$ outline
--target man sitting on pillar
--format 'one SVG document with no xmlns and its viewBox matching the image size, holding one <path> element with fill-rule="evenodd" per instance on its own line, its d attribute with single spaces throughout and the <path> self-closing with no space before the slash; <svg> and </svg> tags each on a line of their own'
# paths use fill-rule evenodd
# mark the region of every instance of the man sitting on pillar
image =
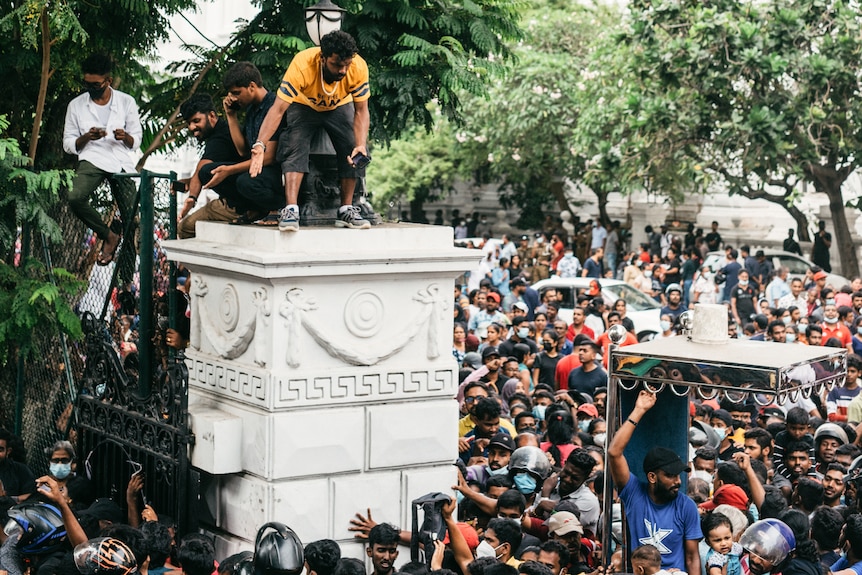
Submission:
<svg viewBox="0 0 862 575">
<path fill-rule="evenodd" d="M 262 78 L 257 68 L 249 62 L 238 62 L 224 75 L 223 84 L 228 92 L 222 103 L 228 125 L 220 128 L 221 137 L 227 131 L 239 160 L 205 158 L 211 161 L 198 165 L 197 176 L 205 189 L 214 189 L 220 196 L 219 200 L 211 203 L 183 220 L 180 225 L 180 238 L 194 237 L 196 221 L 228 221 L 240 223 L 249 223 L 265 217 L 268 212 L 279 209 L 284 205 L 281 189 L 281 173 L 275 162 L 276 153 L 275 146 L 279 132 L 275 133 L 268 146 L 269 152 L 265 154 L 259 175 L 252 179 L 248 173 L 250 163 L 248 159 L 250 143 L 257 135 L 266 115 L 276 99 L 274 93 L 268 91 L 262 84 Z M 182 216 L 197 198 L 193 184 L 183 210 Z M 241 128 L 237 118 L 237 111 L 245 108 L 245 121 Z"/>
<path fill-rule="evenodd" d="M 250 171 L 251 177 L 259 177 L 267 150 L 271 149 L 269 142 L 284 118 L 286 127 L 279 140 L 279 158 L 285 178 L 286 205 L 281 214 L 279 225 L 280 231 L 299 231 L 298 196 L 304 175 L 309 169 L 310 142 L 318 129 L 323 127 L 329 135 L 335 148 L 340 184 L 341 203 L 335 225 L 355 229 L 368 229 L 371 223 L 363 219 L 358 208 L 352 203 L 357 177 L 364 176 L 364 165 L 356 166 L 353 160 L 369 156 L 366 145 L 370 120 L 368 101 L 370 94 L 367 63 L 357 54 L 358 48 L 353 38 L 347 33 L 337 30 L 322 37 L 319 48 L 312 48 L 299 52 L 293 59 L 283 78 L 276 100 L 263 122 L 256 140 L 251 146 L 252 160 Z"/>
</svg>

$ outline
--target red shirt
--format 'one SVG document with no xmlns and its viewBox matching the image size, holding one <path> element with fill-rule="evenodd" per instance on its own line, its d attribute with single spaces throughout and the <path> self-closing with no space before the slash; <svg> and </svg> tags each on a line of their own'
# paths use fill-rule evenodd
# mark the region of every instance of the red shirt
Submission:
<svg viewBox="0 0 862 575">
<path fill-rule="evenodd" d="M 822 339 L 823 345 L 829 338 L 834 337 L 840 340 L 842 345 L 846 347 L 852 343 L 852 336 L 848 328 L 840 321 L 835 324 L 829 324 L 825 322 L 821 323 L 822 333 Z"/>
<path fill-rule="evenodd" d="M 607 331 L 598 337 L 597 343 L 602 347 L 602 362 L 605 369 L 607 370 L 608 366 L 609 350 L 610 340 Z M 626 337 L 620 345 L 620 347 L 629 345 L 633 345 L 638 343 L 637 337 L 629 331 L 626 331 Z"/>
<path fill-rule="evenodd" d="M 557 390 L 568 390 L 568 380 L 570 372 L 578 367 L 580 367 L 581 363 L 576 350 L 569 355 L 562 358 L 557 364 L 555 371 L 555 381 Z"/>
<path fill-rule="evenodd" d="M 580 331 L 576 332 L 575 329 L 574 324 L 569 325 L 567 330 L 566 337 L 567 341 L 572 342 L 577 335 L 582 333 L 587 336 L 591 339 L 595 340 L 595 334 L 593 330 L 585 324 L 583 324 Z"/>
</svg>

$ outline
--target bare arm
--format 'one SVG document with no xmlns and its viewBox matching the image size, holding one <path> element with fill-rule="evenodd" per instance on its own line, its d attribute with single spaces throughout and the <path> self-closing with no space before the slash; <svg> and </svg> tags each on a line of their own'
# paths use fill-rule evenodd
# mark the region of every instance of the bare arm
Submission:
<svg viewBox="0 0 862 575">
<path fill-rule="evenodd" d="M 624 455 L 624 451 L 634 432 L 637 423 L 639 423 L 644 414 L 654 406 L 656 401 L 656 396 L 648 391 L 640 391 L 633 410 L 617 431 L 607 451 L 612 479 L 619 491 L 628 483 L 630 476 L 630 470 Z"/>
<path fill-rule="evenodd" d="M 449 545 L 453 552 L 456 560 L 461 569 L 462 573 L 470 573 L 466 566 L 473 561 L 473 556 L 464 536 L 458 527 L 457 522 L 454 516 L 456 505 L 455 499 L 451 498 L 449 502 L 443 506 L 442 513 L 446 523 L 449 536 Z"/>
<path fill-rule="evenodd" d="M 65 492 L 61 492 L 60 488 L 56 480 L 49 476 L 44 476 L 37 479 L 37 483 L 40 487 L 40 492 L 60 509 L 62 518 L 70 543 L 74 547 L 87 541 L 87 536 L 69 505 Z"/>
<path fill-rule="evenodd" d="M 269 142 L 277 130 L 290 103 L 276 96 L 275 101 L 264 119 L 256 140 L 264 143 Z M 264 164 L 264 153 L 262 147 L 252 145 L 251 154 L 251 163 L 249 171 L 251 177 L 256 177 L 260 172 Z"/>
<path fill-rule="evenodd" d="M 684 546 L 686 570 L 689 573 L 701 573 L 701 562 L 698 547 L 698 540 L 685 540 Z"/>
<path fill-rule="evenodd" d="M 475 503 L 483 513 L 493 516 L 496 514 L 496 500 L 477 492 L 470 488 L 460 471 L 458 473 L 458 483 L 451 488 L 461 493 L 467 499 L 469 499 Z"/>
<path fill-rule="evenodd" d="M 759 511 L 765 498 L 765 490 L 750 464 L 750 457 L 747 453 L 741 452 L 733 455 L 733 459 L 745 473 L 748 480 L 751 494 L 751 499 Z"/>
<path fill-rule="evenodd" d="M 247 144 L 237 117 L 237 110 L 231 107 L 235 101 L 232 95 L 228 95 L 223 100 L 223 108 L 228 124 L 232 142 L 238 153 L 243 157 L 247 155 Z"/>
<path fill-rule="evenodd" d="M 367 138 L 370 125 L 370 115 L 367 100 L 360 102 L 354 102 L 354 111 L 355 111 L 353 128 L 355 143 L 355 147 L 351 153 L 351 157 L 358 152 L 368 155 L 367 146 Z"/>
</svg>

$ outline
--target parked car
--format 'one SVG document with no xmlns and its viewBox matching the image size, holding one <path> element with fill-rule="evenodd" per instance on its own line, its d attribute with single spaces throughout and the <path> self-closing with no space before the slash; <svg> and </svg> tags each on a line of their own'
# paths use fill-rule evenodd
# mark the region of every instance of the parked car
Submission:
<svg viewBox="0 0 862 575">
<path fill-rule="evenodd" d="M 789 271 L 789 278 L 801 278 L 804 282 L 804 277 L 807 271 L 816 264 L 809 260 L 796 254 L 780 250 L 763 249 L 765 256 L 770 259 L 775 270 L 782 266 L 787 267 Z M 726 259 L 725 252 L 723 250 L 708 253 L 704 263 L 709 266 L 712 271 L 717 271 L 725 265 Z M 834 288 L 839 289 L 844 285 L 851 283 L 847 279 L 840 275 L 829 273 L 827 276 L 827 284 L 831 284 Z M 744 265 L 743 259 L 739 257 L 738 262 Z M 757 249 L 753 248 L 751 254 L 756 253 Z"/>
<path fill-rule="evenodd" d="M 606 279 L 600 279 L 601 296 L 610 308 L 619 299 L 623 299 L 627 305 L 627 317 L 631 319 L 635 327 L 635 332 L 639 341 L 647 341 L 660 331 L 660 313 L 661 305 L 649 296 L 620 280 Z M 554 277 L 537 282 L 533 286 L 542 296 L 547 289 L 552 288 L 557 290 L 560 301 L 559 317 L 571 324 L 573 312 L 578 296 L 587 291 L 593 278 L 562 278 Z"/>
</svg>

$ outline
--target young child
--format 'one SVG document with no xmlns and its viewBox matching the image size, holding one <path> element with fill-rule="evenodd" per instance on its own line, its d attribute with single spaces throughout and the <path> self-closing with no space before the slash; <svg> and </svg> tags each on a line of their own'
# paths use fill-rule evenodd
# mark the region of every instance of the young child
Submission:
<svg viewBox="0 0 862 575">
<path fill-rule="evenodd" d="M 725 515 L 717 512 L 713 512 L 704 517 L 702 527 L 706 542 L 710 548 L 706 556 L 706 575 L 742 575 L 742 569 L 740 558 L 743 552 L 743 548 L 739 543 L 734 541 L 731 520 Z"/>
<path fill-rule="evenodd" d="M 661 555 L 655 546 L 647 544 L 637 548 L 632 552 L 631 559 L 632 568 L 635 575 L 671 575 L 670 572 L 661 568 Z"/>
</svg>

